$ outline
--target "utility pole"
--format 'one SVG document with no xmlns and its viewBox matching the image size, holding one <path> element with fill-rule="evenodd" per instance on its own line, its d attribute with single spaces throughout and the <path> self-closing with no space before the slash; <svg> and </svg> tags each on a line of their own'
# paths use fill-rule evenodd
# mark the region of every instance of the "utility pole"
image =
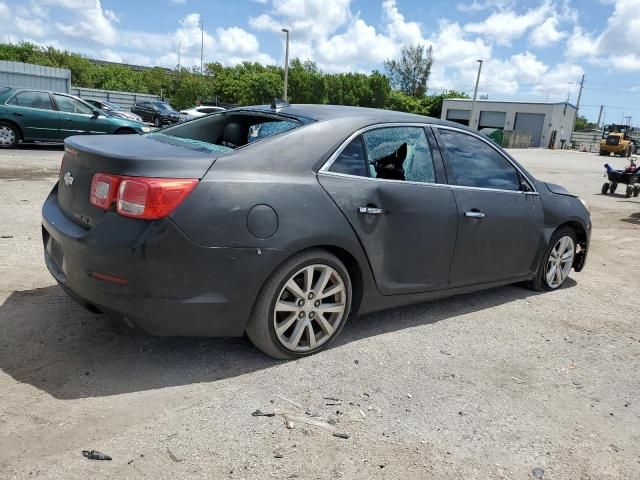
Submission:
<svg viewBox="0 0 640 480">
<path fill-rule="evenodd" d="M 469 123 L 469 127 L 474 128 L 473 124 L 475 112 L 475 107 L 477 94 L 481 72 L 483 61 L 482 59 L 476 60 L 479 64 L 476 81 L 475 86 L 470 115 Z"/>
<path fill-rule="evenodd" d="M 203 22 L 201 18 L 200 17 L 201 35 L 201 76 L 203 73 L 203 55 L 204 37 L 204 31 Z"/>
<path fill-rule="evenodd" d="M 289 58 L 289 42 L 290 34 L 289 29 L 283 28 L 282 32 L 286 34 L 285 58 L 284 73 L 284 100 L 288 102 L 288 80 Z"/>
<path fill-rule="evenodd" d="M 600 127 L 600 123 L 603 112 L 603 110 L 604 106 L 602 104 L 600 107 L 597 123 L 598 127 Z"/>
<path fill-rule="evenodd" d="M 581 97 L 583 89 L 585 78 L 585 74 L 583 74 L 582 77 L 576 105 L 576 109 L 573 121 L 572 129 L 572 133 L 575 129 L 575 126 L 580 106 Z"/>
</svg>

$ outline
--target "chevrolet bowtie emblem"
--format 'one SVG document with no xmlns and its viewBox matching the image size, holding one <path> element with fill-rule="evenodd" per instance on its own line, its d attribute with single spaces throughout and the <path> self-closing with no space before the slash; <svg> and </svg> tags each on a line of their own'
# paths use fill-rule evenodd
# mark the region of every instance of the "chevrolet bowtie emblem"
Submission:
<svg viewBox="0 0 640 480">
<path fill-rule="evenodd" d="M 67 186 L 71 186 L 73 184 L 74 178 L 70 172 L 66 172 L 63 177 L 64 182 Z"/>
</svg>

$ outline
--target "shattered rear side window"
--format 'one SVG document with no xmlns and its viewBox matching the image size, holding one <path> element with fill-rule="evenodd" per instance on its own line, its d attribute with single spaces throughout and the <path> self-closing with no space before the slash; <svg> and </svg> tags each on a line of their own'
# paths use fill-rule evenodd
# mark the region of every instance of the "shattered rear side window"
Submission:
<svg viewBox="0 0 640 480">
<path fill-rule="evenodd" d="M 188 148 L 196 151 L 210 153 L 224 153 L 233 152 L 232 148 L 220 145 L 192 139 L 174 136 L 159 132 L 151 132 L 153 133 L 146 134 L 146 136 L 155 140 L 177 146 Z"/>
<path fill-rule="evenodd" d="M 249 129 L 248 144 L 264 138 L 296 128 L 299 124 L 292 121 L 274 121 L 270 122 L 265 122 L 252 125 Z"/>
</svg>

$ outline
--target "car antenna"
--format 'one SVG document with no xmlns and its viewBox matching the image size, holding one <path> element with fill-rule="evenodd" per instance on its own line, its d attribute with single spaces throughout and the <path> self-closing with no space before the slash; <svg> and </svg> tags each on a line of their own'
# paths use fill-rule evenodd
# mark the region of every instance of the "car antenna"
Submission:
<svg viewBox="0 0 640 480">
<path fill-rule="evenodd" d="M 291 106 L 287 101 L 282 99 L 276 98 L 274 98 L 271 104 L 270 108 L 274 110 L 276 110 L 280 108 L 287 107 Z"/>
</svg>

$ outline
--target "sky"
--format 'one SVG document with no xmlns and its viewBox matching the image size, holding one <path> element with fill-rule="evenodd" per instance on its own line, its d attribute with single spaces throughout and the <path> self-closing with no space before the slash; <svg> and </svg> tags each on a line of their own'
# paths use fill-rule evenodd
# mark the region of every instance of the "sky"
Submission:
<svg viewBox="0 0 640 480">
<path fill-rule="evenodd" d="M 173 67 L 179 62 L 184 66 L 200 65 L 201 21 L 204 26 L 204 61 L 231 65 L 244 61 L 282 64 L 284 56 L 284 27 L 291 30 L 291 57 L 314 60 L 325 72 L 369 72 L 374 69 L 383 70 L 384 59 L 397 58 L 402 46 L 421 44 L 433 47 L 435 61 L 428 86 L 430 94 L 453 89 L 472 95 L 479 59 L 484 60 L 478 92 L 492 100 L 567 101 L 576 104 L 581 78 L 585 75 L 580 113 L 595 122 L 602 104 L 606 122 L 622 122 L 623 116 L 631 116 L 633 124 L 640 125 L 640 0 L 475 0 L 466 2 L 453 0 L 5 0 L 0 0 L 0 42 L 29 41 L 81 53 L 92 58 L 143 65 Z"/>
</svg>

